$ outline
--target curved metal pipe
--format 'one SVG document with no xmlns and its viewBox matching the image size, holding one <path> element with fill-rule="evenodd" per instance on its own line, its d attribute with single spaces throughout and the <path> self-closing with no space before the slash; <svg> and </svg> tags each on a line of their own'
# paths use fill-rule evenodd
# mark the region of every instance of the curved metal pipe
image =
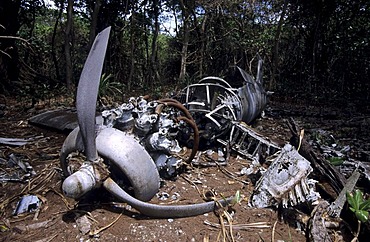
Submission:
<svg viewBox="0 0 370 242">
<path fill-rule="evenodd" d="M 214 211 L 218 207 L 218 203 L 223 206 L 230 204 L 233 199 L 233 197 L 228 198 L 223 200 L 219 200 L 217 204 L 215 201 L 196 204 L 182 205 L 160 205 L 143 202 L 134 198 L 128 194 L 118 185 L 110 178 L 109 178 L 104 181 L 103 185 L 106 189 L 123 202 L 126 202 L 141 213 L 148 216 L 152 217 L 161 218 L 167 218 L 186 217 L 200 215 L 205 213 Z"/>
<path fill-rule="evenodd" d="M 186 163 L 190 164 L 194 158 L 198 150 L 199 146 L 199 142 L 200 138 L 199 135 L 199 131 L 194 121 L 187 118 L 187 117 L 182 116 L 177 118 L 179 119 L 177 120 L 182 120 L 186 122 L 186 123 L 192 127 L 194 134 L 194 142 L 191 154 L 187 160 Z"/>
<path fill-rule="evenodd" d="M 186 107 L 178 101 L 174 99 L 166 98 L 164 99 L 162 99 L 158 100 L 158 103 L 164 104 L 170 106 L 176 107 L 177 108 L 185 114 L 185 116 L 191 120 L 193 120 L 193 118 L 192 116 Z"/>
<path fill-rule="evenodd" d="M 192 150 L 192 152 L 186 163 L 190 164 L 197 152 L 199 147 L 199 131 L 197 126 L 192 116 L 188 110 L 178 101 L 174 99 L 164 98 L 166 99 L 162 99 L 158 100 L 158 103 L 160 103 L 157 107 L 156 112 L 160 113 L 163 109 L 163 105 L 171 106 L 176 108 L 183 112 L 185 115 L 185 117 L 179 117 L 178 120 L 182 120 L 192 127 L 194 134 L 194 144 Z"/>
<path fill-rule="evenodd" d="M 159 103 L 155 109 L 155 113 L 158 115 L 160 115 L 165 105 L 166 104 L 160 103 L 160 105 Z"/>
<path fill-rule="evenodd" d="M 163 98 L 156 101 L 161 102 L 169 102 L 180 103 L 180 104 L 182 103 L 177 100 L 172 98 Z"/>
</svg>

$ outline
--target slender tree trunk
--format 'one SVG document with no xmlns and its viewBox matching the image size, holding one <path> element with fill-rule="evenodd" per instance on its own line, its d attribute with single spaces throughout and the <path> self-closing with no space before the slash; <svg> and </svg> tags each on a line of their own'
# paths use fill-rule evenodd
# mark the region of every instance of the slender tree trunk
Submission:
<svg viewBox="0 0 370 242">
<path fill-rule="evenodd" d="M 190 19 L 189 9 L 185 5 L 183 0 L 180 0 L 181 10 L 182 8 L 183 24 L 183 36 L 182 43 L 181 58 L 181 62 L 179 78 L 180 81 L 184 81 L 186 75 L 187 61 L 188 53 L 189 37 L 190 33 L 189 24 L 189 17 Z"/>
<path fill-rule="evenodd" d="M 151 77 L 151 63 L 150 59 L 151 55 L 149 49 L 149 47 L 148 24 L 144 24 L 143 29 L 144 36 L 145 50 L 145 65 L 146 66 L 142 65 L 142 71 L 144 78 L 144 83 L 148 84 L 144 86 L 144 90 L 146 91 L 147 90 L 146 88 L 152 89 L 153 80 Z M 145 13 L 144 13 L 145 15 L 147 14 Z"/>
<path fill-rule="evenodd" d="M 199 70 L 199 78 L 202 78 L 203 76 L 203 71 L 204 59 L 204 55 L 206 47 L 206 42 L 207 38 L 206 33 L 206 27 L 207 15 L 204 15 L 202 22 L 201 33 L 201 42 L 200 53 Z"/>
<path fill-rule="evenodd" d="M 274 90 L 276 87 L 276 74 L 279 63 L 279 57 L 278 59 L 279 51 L 279 46 L 281 31 L 284 20 L 287 10 L 288 1 L 286 0 L 284 0 L 282 11 L 280 17 L 275 35 L 274 41 L 273 52 L 272 74 L 272 76 L 269 87 L 270 90 Z"/>
<path fill-rule="evenodd" d="M 14 86 L 12 83 L 18 80 L 19 71 L 18 62 L 18 51 L 17 46 L 15 43 L 15 39 L 6 38 L 0 40 L 0 92 L 4 93 L 11 90 Z M 18 15 L 21 1 L 19 0 L 0 0 L 0 36 L 16 36 L 20 26 L 18 19 Z"/>
<path fill-rule="evenodd" d="M 152 86 L 155 82 L 160 80 L 160 78 L 159 74 L 157 70 L 157 63 L 158 59 L 157 56 L 158 48 L 157 41 L 159 33 L 159 27 L 160 29 L 158 17 L 159 19 L 159 5 L 158 0 L 153 0 L 154 20 L 155 21 L 154 26 L 153 38 L 152 39 L 150 65 L 150 80 L 154 80 L 151 82 Z"/>
<path fill-rule="evenodd" d="M 135 69 L 135 47 L 136 49 L 135 40 L 135 31 L 136 13 L 134 8 L 132 11 L 130 25 L 130 46 L 131 44 L 130 53 L 131 57 L 130 59 L 131 63 L 130 70 L 127 82 L 127 87 L 129 92 L 131 90 L 131 86 Z"/>
<path fill-rule="evenodd" d="M 57 31 L 58 24 L 62 16 L 63 11 L 64 7 L 64 1 L 62 0 L 58 3 L 60 4 L 59 9 L 58 15 L 54 25 L 53 36 L 52 34 L 51 52 L 55 70 L 56 75 L 56 79 L 59 81 L 61 78 L 58 62 L 55 49 L 55 43 Z"/>
<path fill-rule="evenodd" d="M 188 28 L 185 27 L 184 30 L 185 32 L 183 38 L 183 43 L 181 53 L 181 62 L 179 78 L 180 81 L 184 81 L 186 75 L 187 61 L 187 55 L 188 45 L 189 33 Z"/>
<path fill-rule="evenodd" d="M 98 19 L 100 8 L 102 4 L 101 0 L 96 0 L 94 6 L 93 12 L 91 14 L 91 21 L 89 37 L 89 49 L 90 49 L 94 41 L 96 35 Z"/>
<path fill-rule="evenodd" d="M 68 0 L 67 13 L 67 20 L 65 32 L 65 50 L 66 70 L 66 85 L 68 90 L 71 90 L 72 86 L 73 70 L 71 54 L 72 39 L 72 35 L 73 15 L 73 0 Z"/>
<path fill-rule="evenodd" d="M 35 6 L 30 6 L 29 11 L 28 9 L 28 13 L 31 17 L 32 15 L 32 20 L 27 23 L 27 25 L 29 28 L 28 35 L 28 39 L 32 39 L 34 30 L 35 29 L 36 15 L 36 11 Z M 23 61 L 27 64 L 30 56 L 30 50 L 28 49 L 26 49 L 24 56 L 24 57 Z M 35 3 L 36 2 L 32 2 L 31 5 L 34 5 Z"/>
</svg>

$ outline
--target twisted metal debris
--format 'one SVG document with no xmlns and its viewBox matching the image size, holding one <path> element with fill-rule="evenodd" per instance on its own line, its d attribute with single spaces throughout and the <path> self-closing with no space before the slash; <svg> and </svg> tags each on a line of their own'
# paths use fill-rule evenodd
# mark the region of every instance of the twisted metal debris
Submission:
<svg viewBox="0 0 370 242">
<path fill-rule="evenodd" d="M 233 198 L 197 204 L 173 206 L 163 206 L 148 203 L 159 190 L 160 177 L 173 177 L 178 173 L 182 164 L 192 162 L 201 144 L 205 146 L 218 143 L 225 146 L 230 146 L 233 151 L 259 162 L 259 157 L 266 159 L 274 155 L 279 154 L 258 183 L 251 203 L 258 207 L 269 206 L 281 200 L 286 207 L 288 202 L 292 205 L 311 199 L 310 196 L 316 195 L 312 190 L 307 176 L 312 170 L 309 163 L 292 150 L 291 146 L 286 146 L 282 149 L 274 143 L 265 139 L 246 125 L 260 115 L 266 105 L 267 95 L 262 86 L 262 61 L 258 62 L 257 80 L 238 67 L 244 81 L 243 86 L 234 89 L 223 79 L 216 77 L 209 77 L 187 87 L 182 92 L 179 99 L 164 99 L 149 101 L 143 97 L 131 98 L 117 108 L 103 111 L 101 118 L 95 118 L 96 101 L 100 75 L 109 35 L 109 27 L 97 36 L 81 74 L 77 95 L 77 110 L 79 126 L 70 133 L 63 144 L 60 161 L 65 178 L 62 187 L 67 196 L 78 199 L 93 189 L 103 187 L 118 199 L 129 204 L 145 215 L 156 217 L 181 217 L 199 215 L 213 210 L 220 205 L 224 206 L 231 202 Z M 76 150 L 85 152 L 86 160 L 77 170 L 70 162 L 70 155 Z M 130 185 L 135 195 L 130 195 L 124 189 Z M 184 155 L 190 147 L 190 155 Z M 123 184 L 128 180 L 130 184 Z"/>
</svg>

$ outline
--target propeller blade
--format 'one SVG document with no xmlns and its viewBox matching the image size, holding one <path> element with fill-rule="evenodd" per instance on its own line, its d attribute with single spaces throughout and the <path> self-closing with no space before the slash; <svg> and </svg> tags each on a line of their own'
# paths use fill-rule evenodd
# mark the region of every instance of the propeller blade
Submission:
<svg viewBox="0 0 370 242">
<path fill-rule="evenodd" d="M 76 104 L 78 121 L 85 150 L 85 154 L 88 161 L 94 161 L 98 159 L 95 138 L 95 123 L 96 105 L 100 80 L 108 41 L 111 27 L 108 27 L 98 34 L 95 39 L 83 68 L 80 78 L 77 91 Z"/>
</svg>

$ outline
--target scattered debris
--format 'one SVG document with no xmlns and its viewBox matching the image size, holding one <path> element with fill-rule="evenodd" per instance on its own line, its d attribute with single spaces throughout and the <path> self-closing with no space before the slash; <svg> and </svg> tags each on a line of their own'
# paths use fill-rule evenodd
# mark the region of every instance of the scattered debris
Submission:
<svg viewBox="0 0 370 242">
<path fill-rule="evenodd" d="M 36 195 L 26 195 L 21 198 L 21 199 L 17 204 L 17 206 L 15 210 L 14 211 L 13 215 L 17 215 L 22 214 L 28 212 L 33 212 L 39 209 L 40 206 L 42 202 L 41 201 Z"/>
<path fill-rule="evenodd" d="M 88 234 L 90 232 L 92 224 L 88 218 L 87 214 L 82 216 L 79 216 L 79 217 L 75 219 L 77 226 L 81 233 L 84 235 Z"/>
<path fill-rule="evenodd" d="M 174 201 L 176 201 L 180 198 L 180 194 L 176 192 L 174 192 L 171 196 L 169 193 L 165 192 L 160 192 L 156 194 L 156 197 L 161 201 L 165 201 L 169 199 L 173 202 Z"/>
<path fill-rule="evenodd" d="M 18 225 L 13 228 L 16 231 L 25 232 L 30 230 L 34 230 L 42 228 L 46 228 L 52 220 L 47 220 L 45 221 L 44 221 L 36 223 L 24 225 Z"/>
<path fill-rule="evenodd" d="M 263 163 L 266 158 L 274 154 L 281 149 L 277 144 L 265 137 L 255 131 L 250 127 L 243 122 L 233 122 L 233 125 L 231 129 L 229 139 L 227 140 L 218 139 L 217 141 L 225 146 L 230 146 L 233 151 L 245 158 L 255 161 L 259 163 Z"/>
<path fill-rule="evenodd" d="M 346 177 L 350 176 L 354 171 L 358 170 L 360 173 L 361 174 L 359 180 L 360 181 L 367 186 L 370 186 L 370 163 L 368 162 L 361 162 L 357 160 L 351 159 L 353 158 L 349 158 L 343 162 L 338 168 L 341 173 L 346 175 Z"/>
<path fill-rule="evenodd" d="M 311 145 L 304 138 L 300 138 L 300 131 L 303 130 L 299 128 L 295 121 L 291 118 L 288 122 L 288 126 L 292 134 L 291 143 L 293 145 L 296 147 L 300 147 L 299 152 L 304 158 L 308 160 L 315 171 L 315 176 L 318 176 L 321 181 L 321 179 L 327 181 L 332 190 L 334 190 L 335 194 L 330 194 L 334 200 L 340 192 L 344 186 L 345 182 L 345 178 L 343 174 L 342 174 L 329 163 L 326 159 L 322 157 L 322 155 L 315 153 Z M 329 191 L 331 189 L 325 189 Z"/>
<path fill-rule="evenodd" d="M 231 87 L 228 82 L 218 77 L 208 77 L 188 86 L 175 98 L 171 98 L 149 101 L 147 97 L 133 97 L 118 107 L 103 111 L 101 117 L 96 117 L 95 109 L 97 90 L 109 35 L 109 27 L 99 34 L 85 64 L 80 81 L 77 96 L 77 112 L 72 113 L 74 122 L 57 119 L 65 114 L 51 112 L 35 117 L 29 122 L 43 124 L 49 127 L 60 127 L 64 131 L 76 126 L 63 143 L 60 161 L 65 178 L 62 188 L 65 194 L 73 198 L 79 198 L 95 188 L 103 187 L 117 198 L 147 216 L 166 218 L 172 223 L 174 217 L 192 216 L 214 211 L 218 214 L 224 238 L 234 241 L 233 232 L 233 212 L 226 211 L 235 198 L 215 200 L 206 203 L 174 206 L 146 203 L 157 194 L 158 200 L 168 200 L 171 194 L 163 192 L 158 194 L 161 178 L 173 178 L 191 165 L 217 165 L 223 173 L 244 184 L 248 184 L 220 165 L 226 166 L 231 153 L 236 154 L 246 160 L 249 166 L 241 169 L 238 175 L 250 176 L 257 173 L 261 176 L 256 185 L 250 200 L 250 205 L 259 208 L 282 205 L 283 208 L 293 207 L 306 202 L 314 207 L 309 225 L 309 238 L 313 241 L 330 241 L 325 222 L 328 214 L 337 218 L 345 201 L 344 192 L 353 189 L 360 175 L 356 173 L 348 181 L 333 165 L 346 164 L 346 154 L 351 150 L 350 146 L 340 147 L 333 136 L 320 131 L 318 143 L 324 154 L 319 156 L 312 148 L 315 144 L 307 142 L 303 137 L 304 132 L 291 118 L 289 128 L 292 134 L 291 144 L 287 144 L 282 148 L 265 136 L 261 135 L 246 124 L 257 118 L 265 108 L 267 100 L 267 94 L 262 86 L 262 61 L 259 61 L 256 80 L 244 71 L 238 68 L 244 80 L 243 86 L 238 88 Z M 91 224 L 86 216 L 81 216 L 77 222 L 81 233 L 94 236 L 112 225 L 120 218 L 121 214 L 112 223 L 97 230 L 91 230 Z M 333 190 L 329 195 L 335 202 L 331 205 L 326 201 L 320 199 L 320 194 L 314 189 L 318 180 L 325 180 Z M 78 169 L 71 169 L 71 153 L 75 151 L 83 151 L 87 158 Z M 50 125 L 50 115 L 56 117 L 54 124 Z M 133 195 L 125 192 L 130 185 Z M 180 196 L 171 196 L 175 201 Z"/>
<path fill-rule="evenodd" d="M 22 161 L 17 157 L 13 154 L 10 154 L 9 157 L 9 162 L 15 165 L 17 165 L 22 169 L 24 173 L 30 173 L 31 176 L 36 175 L 36 173 L 33 169 L 28 162 L 24 162 Z"/>
<path fill-rule="evenodd" d="M 24 182 L 28 180 L 30 178 L 36 175 L 36 173 L 33 168 L 28 162 L 24 161 L 20 158 L 14 154 L 13 153 L 9 155 L 9 160 L 7 161 L 4 159 L 0 159 L 0 164 L 3 168 L 0 172 L 0 182 Z"/>
<path fill-rule="evenodd" d="M 34 140 L 34 138 L 6 138 L 0 137 L 0 144 L 14 146 L 21 146 L 25 145 Z"/>
<path fill-rule="evenodd" d="M 251 201 L 252 206 L 260 208 L 272 206 L 276 206 L 281 202 L 283 207 L 287 207 L 289 205 L 294 206 L 307 200 L 312 203 L 316 201 L 321 196 L 316 192 L 314 191 L 314 187 L 309 185 L 313 183 L 308 179 L 308 175 L 312 172 L 312 168 L 309 162 L 300 155 L 293 146 L 287 143 L 282 149 L 266 171 L 259 180 L 256 185 L 254 191 Z"/>
<path fill-rule="evenodd" d="M 311 218 L 309 222 L 309 230 L 308 235 L 309 241 L 316 241 L 331 242 L 332 240 L 329 234 L 325 224 L 325 219 L 327 216 L 327 210 L 329 206 L 328 202 L 324 200 L 320 200 L 318 204 L 314 209 L 311 214 Z"/>
</svg>

